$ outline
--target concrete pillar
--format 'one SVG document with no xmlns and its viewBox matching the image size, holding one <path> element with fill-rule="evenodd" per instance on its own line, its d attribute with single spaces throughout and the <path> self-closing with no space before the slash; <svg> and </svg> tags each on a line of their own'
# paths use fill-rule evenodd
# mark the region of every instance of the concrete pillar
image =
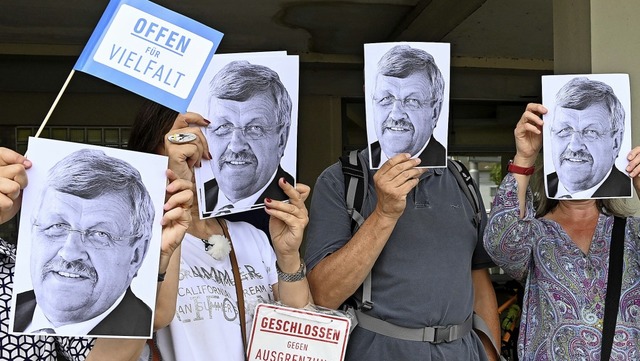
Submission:
<svg viewBox="0 0 640 361">
<path fill-rule="evenodd" d="M 470 175 L 477 185 L 480 185 L 479 176 L 478 163 L 474 160 L 469 160 L 469 171 Z"/>
<path fill-rule="evenodd" d="M 640 2 L 636 0 L 554 0 L 553 8 L 554 12 L 554 74 L 591 73 L 626 73 L 630 75 L 631 95 L 632 145 L 636 146 L 640 145 L 640 42 L 637 37 L 640 32 L 640 24 L 637 20 L 640 15 Z M 631 205 L 640 210 L 640 202 L 635 197 Z"/>
</svg>

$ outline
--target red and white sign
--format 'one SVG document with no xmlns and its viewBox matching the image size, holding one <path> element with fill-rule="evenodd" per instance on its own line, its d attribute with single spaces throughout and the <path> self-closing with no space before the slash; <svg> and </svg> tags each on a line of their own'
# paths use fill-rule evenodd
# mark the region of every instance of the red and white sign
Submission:
<svg viewBox="0 0 640 361">
<path fill-rule="evenodd" d="M 349 318 L 275 305 L 262 303 L 257 306 L 249 342 L 248 361 L 343 361 L 351 323 Z"/>
</svg>

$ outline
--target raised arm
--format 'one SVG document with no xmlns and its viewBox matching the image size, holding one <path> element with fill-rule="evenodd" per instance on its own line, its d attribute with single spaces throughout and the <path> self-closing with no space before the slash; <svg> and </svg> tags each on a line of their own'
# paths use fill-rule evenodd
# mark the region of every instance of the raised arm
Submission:
<svg viewBox="0 0 640 361">
<path fill-rule="evenodd" d="M 424 168 L 416 168 L 420 161 L 419 159 L 411 159 L 408 154 L 398 154 L 386 162 L 374 175 L 374 182 L 378 200 L 375 209 L 358 230 L 344 246 L 322 259 L 309 273 L 309 281 L 316 304 L 330 308 L 337 308 L 358 289 L 371 269 L 387 242 L 399 218 L 405 210 L 407 194 L 418 184 L 420 175 L 424 173 Z M 329 189 L 323 190 L 315 188 L 313 208 L 318 201 L 318 209 L 322 212 L 339 212 L 333 209 L 333 201 L 344 204 L 344 200 L 325 199 L 331 195 L 322 192 L 335 192 Z M 335 226 L 328 216 L 322 219 L 330 221 L 317 224 L 319 228 L 329 229 Z M 345 212 L 336 215 L 346 219 L 341 220 L 349 224 L 350 220 Z"/>
<path fill-rule="evenodd" d="M 526 108 L 514 131 L 516 147 L 516 154 L 513 159 L 513 164 L 517 166 L 528 168 L 534 166 L 537 157 L 542 145 L 542 130 L 543 122 L 540 116 L 548 111 L 541 104 L 529 103 Z M 525 214 L 525 207 L 526 193 L 530 178 L 530 175 L 517 174 L 513 173 L 518 185 L 518 198 L 520 206 L 520 217 L 523 218 Z"/>
<path fill-rule="evenodd" d="M 168 199 L 164 206 L 165 213 L 162 220 L 163 228 L 162 241 L 159 268 L 159 278 L 154 321 L 154 329 L 162 328 L 169 324 L 174 317 L 176 305 L 180 257 L 180 245 L 192 218 L 190 209 L 193 203 L 194 194 L 192 190 L 193 184 L 189 181 L 177 178 L 172 171 L 168 169 L 167 174 L 171 182 L 167 188 Z"/>
<path fill-rule="evenodd" d="M 510 276 L 518 280 L 524 280 L 528 272 L 532 255 L 532 247 L 541 233 L 540 223 L 536 220 L 531 197 L 532 193 L 528 188 L 530 175 L 509 173 L 503 180 L 494 199 L 488 223 L 485 230 L 483 242 L 486 250 L 496 264 L 503 268 Z M 542 145 L 542 122 L 540 115 L 546 113 L 546 109 L 540 104 L 529 104 L 516 126 L 514 133 L 517 153 L 514 159 L 514 164 L 521 167 L 532 167 Z"/>
<path fill-rule="evenodd" d="M 289 197 L 289 203 L 269 199 L 265 199 L 266 211 L 270 216 L 269 228 L 277 260 L 277 266 L 284 274 L 294 274 L 298 273 L 303 263 L 300 253 L 300 249 L 305 229 L 309 219 L 307 210 L 304 203 L 310 192 L 310 188 L 298 182 L 295 188 L 283 178 L 278 180 L 279 185 Z M 301 308 L 313 302 L 306 277 L 295 281 L 282 280 L 279 276 L 279 281 L 274 287 L 274 294 L 276 299 L 289 306 Z"/>
</svg>

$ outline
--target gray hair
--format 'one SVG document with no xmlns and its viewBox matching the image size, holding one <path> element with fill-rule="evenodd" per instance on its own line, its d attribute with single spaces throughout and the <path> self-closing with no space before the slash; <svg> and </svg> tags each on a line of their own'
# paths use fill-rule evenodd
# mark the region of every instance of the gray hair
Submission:
<svg viewBox="0 0 640 361">
<path fill-rule="evenodd" d="M 611 128 L 614 133 L 620 132 L 620 134 L 624 134 L 624 129 L 625 111 L 610 85 L 603 82 L 589 79 L 585 77 L 574 77 L 560 89 L 556 95 L 556 105 L 563 108 L 578 110 L 583 110 L 591 105 L 600 104 L 604 106 L 610 114 Z"/>
<path fill-rule="evenodd" d="M 413 74 L 420 72 L 424 73 L 427 77 L 431 86 L 430 91 L 430 97 L 437 105 L 443 101 L 444 91 L 444 80 L 440 71 L 436 64 L 432 55 L 421 49 L 413 48 L 407 45 L 396 45 L 384 54 L 378 63 L 378 75 L 400 78 L 405 78 Z"/>
<path fill-rule="evenodd" d="M 106 194 L 115 194 L 121 196 L 122 200 L 128 203 L 130 211 L 129 215 L 132 223 L 131 234 L 137 236 L 130 242 L 131 246 L 139 240 L 149 240 L 151 237 L 153 221 L 155 213 L 153 203 L 137 169 L 125 161 L 114 157 L 108 156 L 101 150 L 81 149 L 70 154 L 58 162 L 49 170 L 46 182 L 45 190 L 50 187 L 60 192 L 76 196 L 85 199 L 94 199 Z"/>
<path fill-rule="evenodd" d="M 276 116 L 278 125 L 282 125 L 289 129 L 291 121 L 292 102 L 287 90 L 281 81 L 277 72 L 263 65 L 252 64 L 244 60 L 239 61 L 233 61 L 224 66 L 213 78 L 210 83 L 210 97 L 214 98 L 244 102 L 255 95 L 264 94 L 271 96 L 276 105 Z"/>
</svg>

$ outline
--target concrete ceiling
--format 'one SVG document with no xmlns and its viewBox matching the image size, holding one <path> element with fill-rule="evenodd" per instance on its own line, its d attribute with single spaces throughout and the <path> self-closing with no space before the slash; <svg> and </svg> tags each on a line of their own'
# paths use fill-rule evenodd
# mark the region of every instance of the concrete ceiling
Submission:
<svg viewBox="0 0 640 361">
<path fill-rule="evenodd" d="M 490 68 L 552 70 L 553 49 L 552 22 L 552 0 L 380 0 L 324 1 L 237 0 L 225 1 L 181 0 L 157 0 L 158 4 L 185 15 L 225 33 L 219 52 L 285 50 L 292 54 L 300 54 L 302 63 L 322 63 L 337 64 L 362 63 L 363 43 L 390 41 L 434 41 L 452 43 L 452 66 Z M 108 2 L 104 0 L 69 0 L 61 1 L 22 0 L 3 2 L 0 14 L 0 55 L 34 55 L 77 56 L 86 42 Z"/>
</svg>

